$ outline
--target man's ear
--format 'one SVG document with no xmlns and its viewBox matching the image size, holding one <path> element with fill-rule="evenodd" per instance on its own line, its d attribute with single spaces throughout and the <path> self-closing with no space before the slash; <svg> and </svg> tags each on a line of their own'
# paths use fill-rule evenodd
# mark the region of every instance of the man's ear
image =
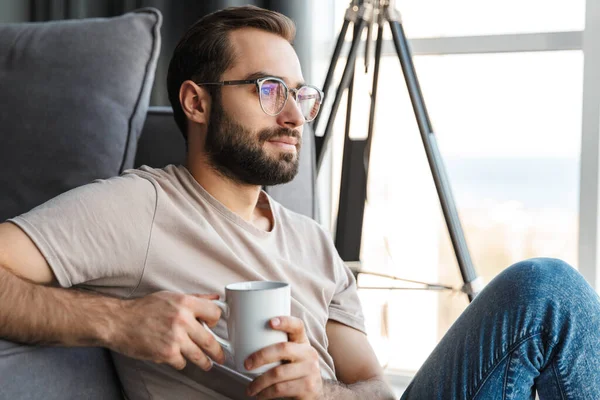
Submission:
<svg viewBox="0 0 600 400">
<path fill-rule="evenodd" d="M 205 88 L 199 86 L 191 80 L 185 80 L 180 87 L 179 100 L 182 108 L 188 120 L 204 125 L 208 124 L 210 114 L 211 98 L 208 92 Z"/>
</svg>

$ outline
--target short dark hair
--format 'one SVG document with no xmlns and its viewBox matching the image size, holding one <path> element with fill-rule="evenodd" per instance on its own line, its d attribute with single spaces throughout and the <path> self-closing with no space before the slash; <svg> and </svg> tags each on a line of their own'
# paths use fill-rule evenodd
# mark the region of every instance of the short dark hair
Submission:
<svg viewBox="0 0 600 400">
<path fill-rule="evenodd" d="M 207 15 L 201 18 L 192 25 L 180 40 L 175 49 L 169 65 L 167 80 L 168 95 L 172 106 L 176 123 L 187 142 L 187 120 L 179 101 L 179 91 L 182 83 L 189 79 L 199 82 L 215 82 L 220 80 L 222 75 L 232 64 L 234 60 L 234 55 L 229 40 L 229 32 L 242 28 L 255 28 L 276 34 L 292 43 L 295 36 L 295 24 L 291 19 L 280 13 L 253 6 L 243 6 L 223 9 Z M 209 92 L 214 99 L 215 89 L 209 87 Z"/>
</svg>

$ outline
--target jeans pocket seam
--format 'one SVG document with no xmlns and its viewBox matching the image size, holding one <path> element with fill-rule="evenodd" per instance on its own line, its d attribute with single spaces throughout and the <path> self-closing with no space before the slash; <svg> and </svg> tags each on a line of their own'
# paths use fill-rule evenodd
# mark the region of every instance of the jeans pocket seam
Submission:
<svg viewBox="0 0 600 400">
<path fill-rule="evenodd" d="M 556 365 L 556 361 L 552 361 L 550 365 L 551 367 L 556 380 L 557 385 L 559 389 L 561 396 L 561 400 L 565 400 L 566 399 L 566 395 L 563 389 L 563 385 L 561 383 L 557 369 Z"/>
<path fill-rule="evenodd" d="M 504 384 L 502 390 L 503 394 L 502 395 L 502 400 L 506 399 L 506 390 L 508 383 L 508 379 L 510 367 L 512 356 L 516 348 L 508 354 L 508 358 L 506 366 Z"/>
</svg>

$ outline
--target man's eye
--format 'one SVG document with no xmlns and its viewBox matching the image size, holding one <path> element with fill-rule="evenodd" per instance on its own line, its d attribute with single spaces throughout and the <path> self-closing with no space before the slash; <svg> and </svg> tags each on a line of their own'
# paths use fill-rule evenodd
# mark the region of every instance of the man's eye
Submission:
<svg viewBox="0 0 600 400">
<path fill-rule="evenodd" d="M 276 92 L 278 87 L 270 85 L 266 85 L 262 87 L 261 92 L 262 94 L 266 95 L 270 95 Z"/>
</svg>

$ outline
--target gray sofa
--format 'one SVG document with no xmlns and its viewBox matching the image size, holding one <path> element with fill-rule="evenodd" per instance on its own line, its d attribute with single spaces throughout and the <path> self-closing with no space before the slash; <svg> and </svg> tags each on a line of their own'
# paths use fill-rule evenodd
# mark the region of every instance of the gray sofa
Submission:
<svg viewBox="0 0 600 400">
<path fill-rule="evenodd" d="M 168 107 L 148 107 L 157 56 L 160 48 L 160 12 L 151 8 L 114 18 L 31 24 L 0 24 L 0 162 L 0 222 L 26 211 L 65 191 L 96 179 L 117 175 L 124 170 L 142 165 L 157 167 L 184 162 L 185 146 Z M 29 346 L 0 339 L 0 400 L 39 399 L 122 399 L 121 387 L 108 351 L 100 348 L 70 348 Z M 278 201 L 290 209 L 314 218 L 316 214 L 314 142 L 308 127 L 305 131 L 299 176 L 289 184 L 265 189 Z"/>
</svg>

